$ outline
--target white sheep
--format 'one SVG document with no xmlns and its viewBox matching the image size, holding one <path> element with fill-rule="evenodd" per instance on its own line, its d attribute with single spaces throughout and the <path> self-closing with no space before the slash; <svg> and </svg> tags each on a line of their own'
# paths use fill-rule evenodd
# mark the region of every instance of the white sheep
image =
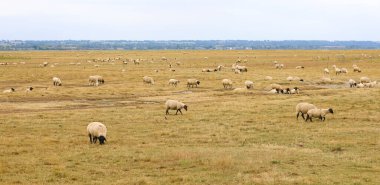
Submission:
<svg viewBox="0 0 380 185">
<path fill-rule="evenodd" d="M 329 69 L 328 68 L 324 68 L 324 74 L 329 74 Z"/>
<path fill-rule="evenodd" d="M 353 72 L 360 72 L 358 73 L 362 72 L 360 68 L 357 66 L 356 65 L 353 69 Z"/>
<path fill-rule="evenodd" d="M 304 66 L 296 66 L 296 69 L 304 69 Z"/>
<path fill-rule="evenodd" d="M 367 83 L 363 83 L 364 85 L 364 87 L 372 88 L 376 86 L 377 82 L 378 81 L 374 81 Z"/>
<path fill-rule="evenodd" d="M 57 77 L 53 77 L 52 81 L 53 79 L 53 85 L 56 86 L 61 86 L 62 84 L 61 80 L 59 80 L 61 79 Z"/>
<path fill-rule="evenodd" d="M 365 87 L 363 83 L 360 83 L 355 86 L 358 88 L 364 88 Z"/>
<path fill-rule="evenodd" d="M 99 142 L 101 145 L 104 144 L 104 141 L 107 141 L 106 138 L 107 129 L 105 125 L 99 122 L 91 122 L 87 127 L 87 129 L 88 135 L 90 139 L 90 143 L 96 143 L 97 139 L 99 139 Z"/>
<path fill-rule="evenodd" d="M 351 79 L 349 79 L 348 83 L 350 86 L 350 88 L 357 86 L 357 84 L 355 80 Z"/>
<path fill-rule="evenodd" d="M 176 79 L 170 79 L 168 84 L 176 87 L 179 82 L 180 84 L 180 81 Z"/>
<path fill-rule="evenodd" d="M 290 76 L 285 79 L 288 81 L 293 81 L 295 79 L 291 76 Z"/>
<path fill-rule="evenodd" d="M 291 89 L 286 89 L 288 90 L 288 94 L 299 94 L 299 88 L 297 87 L 295 87 Z"/>
<path fill-rule="evenodd" d="M 196 79 L 188 79 L 187 82 L 187 86 L 188 88 L 192 87 L 193 89 L 194 85 L 196 88 L 200 83 L 200 81 Z"/>
<path fill-rule="evenodd" d="M 232 86 L 233 82 L 229 79 L 223 79 L 222 82 L 222 84 L 225 89 L 228 88 L 232 88 Z"/>
<path fill-rule="evenodd" d="M 321 109 L 316 108 L 308 110 L 306 119 L 305 120 L 305 121 L 310 120 L 311 123 L 312 121 L 313 116 L 314 118 L 318 118 L 322 121 L 326 120 L 325 119 L 325 116 L 330 113 L 332 114 L 334 113 L 332 108 L 325 109 Z"/>
<path fill-rule="evenodd" d="M 92 86 L 98 86 L 99 84 L 103 84 L 104 82 L 104 80 L 102 76 L 98 75 L 92 75 L 94 76 L 89 76 L 89 85 Z"/>
<path fill-rule="evenodd" d="M 26 90 L 26 92 L 30 92 L 35 88 L 31 87 L 27 87 Z"/>
<path fill-rule="evenodd" d="M 154 85 L 155 82 L 154 82 L 153 78 L 148 76 L 144 76 L 143 79 L 143 81 L 144 83 Z"/>
<path fill-rule="evenodd" d="M 349 71 L 345 68 L 341 68 L 341 73 L 343 73 L 347 74 L 348 72 Z"/>
<path fill-rule="evenodd" d="M 275 66 L 276 69 L 282 69 L 284 66 L 284 64 L 282 64 L 276 63 Z"/>
<path fill-rule="evenodd" d="M 296 114 L 297 119 L 297 121 L 300 114 L 301 114 L 302 118 L 305 120 L 304 114 L 308 114 L 307 113 L 309 110 L 317 108 L 315 105 L 305 102 L 300 102 L 302 103 L 298 103 L 296 106 L 296 110 L 297 116 Z"/>
<path fill-rule="evenodd" d="M 179 111 L 182 115 L 182 113 L 181 109 L 185 109 L 187 111 L 188 106 L 185 104 L 176 100 L 167 100 L 165 104 L 166 110 L 166 115 L 170 114 L 169 113 L 169 110 L 176 110 L 176 116 Z"/>
<path fill-rule="evenodd" d="M 360 79 L 360 83 L 369 83 L 370 81 L 371 80 L 367 77 L 361 77 Z"/>
<path fill-rule="evenodd" d="M 7 89 L 2 92 L 4 93 L 10 93 L 15 92 L 15 89 L 13 88 L 9 88 L 11 89 Z"/>
<path fill-rule="evenodd" d="M 248 89 L 252 89 L 254 84 L 252 81 L 246 80 L 245 83 L 246 88 Z"/>
</svg>

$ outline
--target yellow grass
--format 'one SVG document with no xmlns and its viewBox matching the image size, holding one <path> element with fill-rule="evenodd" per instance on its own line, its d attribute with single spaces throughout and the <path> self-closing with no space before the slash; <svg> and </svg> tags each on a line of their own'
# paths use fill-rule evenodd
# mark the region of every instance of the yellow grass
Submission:
<svg viewBox="0 0 380 185">
<path fill-rule="evenodd" d="M 346 83 L 351 78 L 358 81 L 361 76 L 367 76 L 374 80 L 380 80 L 380 50 L 331 51 L 246 51 L 80 51 L 0 52 L 0 62 L 7 62 L 11 65 L 0 66 L 0 90 L 16 87 L 16 93 L 0 93 L 0 184 L 380 184 L 380 88 L 364 89 L 350 89 Z M 305 123 L 302 119 L 296 120 L 295 105 L 304 100 L 322 108 L 333 107 L 334 115 L 327 115 L 325 122 Z M 108 128 L 106 145 L 90 144 L 86 131 L 87 124 L 93 121 L 103 122 Z M 164 102 L 168 99 L 177 99 L 187 104 L 189 110 L 182 115 L 174 115 L 174 110 L 165 118 Z M 220 81 L 229 77 L 234 83 L 234 87 L 243 87 L 245 79 L 255 81 L 254 89 L 248 92 L 238 93 L 224 89 Z M 278 83 L 287 87 L 298 87 L 302 90 L 300 95 L 287 95 L 267 94 L 270 83 Z M 145 59 L 138 66 L 131 63 L 125 65 L 118 61 L 114 63 L 87 63 L 93 59 L 116 58 Z M 248 67 L 248 73 L 234 74 L 230 67 L 239 57 L 249 62 L 240 64 Z M 105 77 L 105 84 L 98 87 L 88 87 L 88 76 L 97 74 Z M 324 67 L 329 67 L 333 81 L 329 84 L 320 83 Z M 333 74 L 332 64 L 349 69 L 349 74 L 337 76 Z M 187 78 L 196 78 L 202 82 L 198 88 L 186 89 Z M 219 65 L 226 66 L 221 72 L 201 73 L 202 68 L 213 68 Z M 152 86 L 141 83 L 144 75 L 152 76 L 157 84 Z M 52 87 L 52 76 L 59 76 L 64 84 L 60 87 Z M 304 79 L 305 83 L 285 81 L 288 76 L 297 76 Z M 177 88 L 167 85 L 169 78 L 175 78 L 181 81 Z M 274 69 L 273 60 L 286 64 L 283 70 Z M 362 69 L 363 73 L 352 73 L 352 64 L 356 64 Z M 42 62 L 59 63 L 54 67 L 38 67 Z M 24 91 L 29 85 L 36 88 L 29 94 Z M 168 71 L 169 62 L 175 67 L 175 72 Z M 274 77 L 272 81 L 263 80 L 266 75 Z M 306 66 L 303 70 L 294 68 L 299 65 Z M 160 60 L 164 55 L 168 62 Z M 175 61 L 180 61 L 181 65 L 177 66 Z"/>
</svg>

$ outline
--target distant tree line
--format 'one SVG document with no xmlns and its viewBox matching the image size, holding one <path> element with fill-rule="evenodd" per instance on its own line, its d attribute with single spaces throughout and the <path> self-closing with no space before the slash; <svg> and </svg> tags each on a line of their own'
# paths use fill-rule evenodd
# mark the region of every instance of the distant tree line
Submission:
<svg viewBox="0 0 380 185">
<path fill-rule="evenodd" d="M 0 40 L 0 50 L 192 50 L 196 49 L 201 50 L 255 50 L 290 49 L 305 49 L 309 50 L 322 49 L 380 49 L 380 42 L 368 41 L 334 41 L 312 40 L 294 40 L 274 41 L 264 40 L 260 41 L 240 40 L 170 40 L 164 41 L 142 40 L 137 41 L 129 40 L 99 40 L 95 41 L 91 40 L 50 40 L 46 41 L 36 40 Z"/>
</svg>

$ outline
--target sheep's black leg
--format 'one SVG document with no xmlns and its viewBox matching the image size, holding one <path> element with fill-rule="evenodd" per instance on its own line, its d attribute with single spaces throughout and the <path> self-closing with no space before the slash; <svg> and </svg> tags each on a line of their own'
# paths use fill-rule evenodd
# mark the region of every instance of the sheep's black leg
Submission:
<svg viewBox="0 0 380 185">
<path fill-rule="evenodd" d="M 176 110 L 179 111 L 181 114 L 182 115 L 181 109 Z"/>
<path fill-rule="evenodd" d="M 90 142 L 91 144 L 92 142 L 92 138 L 91 134 L 89 134 Z"/>
<path fill-rule="evenodd" d="M 301 112 L 298 112 L 296 116 L 296 117 L 298 121 L 299 113 Z"/>
<path fill-rule="evenodd" d="M 177 115 L 177 114 L 179 110 L 177 110 L 175 115 Z"/>
<path fill-rule="evenodd" d="M 309 118 L 308 114 L 305 120 L 306 123 Z"/>
<path fill-rule="evenodd" d="M 93 143 L 96 143 L 97 139 L 97 137 L 93 137 Z"/>
<path fill-rule="evenodd" d="M 304 120 L 305 120 L 304 114 L 302 112 L 301 115 Z"/>
<path fill-rule="evenodd" d="M 169 110 L 168 108 L 166 111 L 166 115 L 170 114 L 169 113 L 168 109 Z"/>
</svg>

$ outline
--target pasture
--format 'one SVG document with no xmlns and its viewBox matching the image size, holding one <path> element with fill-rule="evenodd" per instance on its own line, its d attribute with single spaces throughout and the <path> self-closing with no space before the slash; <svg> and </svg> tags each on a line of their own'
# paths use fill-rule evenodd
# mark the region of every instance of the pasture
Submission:
<svg viewBox="0 0 380 185">
<path fill-rule="evenodd" d="M 296 51 L 289 50 L 261 51 L 250 50 L 238 51 L 170 51 L 28 51 L 0 52 L 0 62 L 9 64 L 0 66 L 0 184 L 298 184 L 380 184 L 380 87 L 370 88 L 349 88 L 348 79 L 359 81 L 359 77 L 366 76 L 373 80 L 380 81 L 380 50 L 368 50 L 340 51 L 336 50 Z M 312 123 L 296 118 L 295 105 L 305 100 L 321 108 L 334 108 L 334 114 L 327 115 L 324 122 L 314 119 Z M 86 130 L 87 124 L 94 121 L 104 122 L 108 129 L 106 145 L 90 144 Z M 175 115 L 173 110 L 166 117 L 164 104 L 167 99 L 179 100 L 188 105 L 188 111 L 182 110 L 183 115 Z M 230 89 L 224 89 L 220 81 L 225 78 L 233 80 L 233 88 L 244 87 L 244 80 L 254 81 L 254 89 L 243 92 L 235 92 Z M 277 83 L 285 87 L 300 87 L 300 94 L 268 94 L 271 83 Z M 88 86 L 89 75 L 102 75 L 106 82 L 98 86 Z M 138 66 L 131 62 L 124 64 L 119 60 L 108 62 L 94 62 L 93 59 L 143 59 Z M 231 67 L 239 58 L 249 71 L 237 74 L 231 71 Z M 186 88 L 186 80 L 190 78 L 196 78 L 201 82 L 198 88 Z M 335 75 L 331 65 L 348 68 L 349 74 Z M 202 72 L 202 68 L 215 68 L 219 65 L 224 65 L 223 71 L 211 72 Z M 155 85 L 143 84 L 143 76 L 152 76 L 155 81 Z M 62 86 L 53 86 L 52 79 L 55 75 L 62 80 Z M 172 78 L 180 80 L 178 87 L 169 86 L 167 81 Z M 273 60 L 284 64 L 284 69 L 274 69 Z M 301 77 L 305 82 L 285 80 L 289 76 Z M 352 69 L 354 63 L 362 69 L 361 73 L 354 73 Z M 333 79 L 331 83 L 320 82 L 324 75 Z M 12 87 L 16 90 L 12 93 L 1 92 Z M 323 73 L 325 66 L 331 71 L 328 76 Z M 265 76 L 273 76 L 273 81 L 264 80 Z M 24 92 L 30 86 L 35 88 L 30 92 Z M 50 63 L 45 67 L 39 66 L 44 62 Z M 170 71 L 169 63 L 176 71 Z M 304 65 L 304 70 L 295 68 Z"/>
</svg>

